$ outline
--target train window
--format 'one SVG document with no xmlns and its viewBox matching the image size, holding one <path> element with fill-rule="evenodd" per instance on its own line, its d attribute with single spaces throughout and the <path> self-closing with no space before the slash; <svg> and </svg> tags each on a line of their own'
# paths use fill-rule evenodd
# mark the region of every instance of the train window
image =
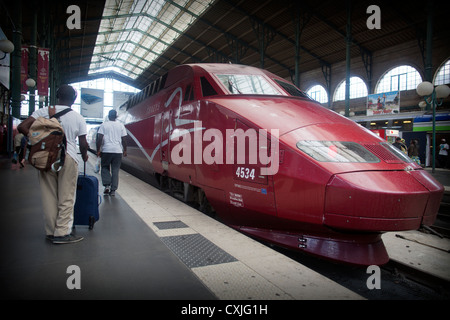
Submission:
<svg viewBox="0 0 450 320">
<path fill-rule="evenodd" d="M 217 93 L 216 91 L 205 77 L 201 77 L 201 81 L 202 93 L 203 97 L 217 95 Z"/>
<path fill-rule="evenodd" d="M 219 75 L 218 73 L 217 77 L 228 90 L 231 94 L 247 94 L 270 95 L 281 95 L 263 76 L 255 75 Z"/>
<path fill-rule="evenodd" d="M 414 161 L 410 158 L 400 150 L 392 145 L 392 144 L 385 142 L 380 143 L 380 144 L 389 150 L 398 158 L 403 161 L 407 163 L 410 163 Z"/>
<path fill-rule="evenodd" d="M 274 79 L 276 83 L 278 83 L 289 95 L 294 96 L 305 98 L 308 98 L 309 100 L 309 96 L 303 92 L 293 85 L 289 83 L 283 81 L 277 80 L 279 79 Z"/>
<path fill-rule="evenodd" d="M 159 90 L 159 88 L 160 78 L 159 78 L 153 82 L 155 83 L 154 87 L 153 94 L 156 94 Z"/>
<path fill-rule="evenodd" d="M 153 94 L 154 82 L 152 82 L 149 86 L 149 91 L 148 95 L 151 96 Z"/>
<path fill-rule="evenodd" d="M 186 88 L 184 97 L 184 101 L 189 101 L 193 100 L 193 93 L 192 86 L 190 83 Z"/>
<path fill-rule="evenodd" d="M 160 90 L 164 89 L 168 74 L 167 73 L 165 74 L 161 77 L 160 86 L 159 90 Z"/>
<path fill-rule="evenodd" d="M 377 157 L 361 145 L 357 143 L 353 142 L 327 141 L 299 141 L 296 146 L 302 151 L 318 161 L 325 162 L 355 163 L 375 163 L 380 162 L 379 158 Z"/>
</svg>

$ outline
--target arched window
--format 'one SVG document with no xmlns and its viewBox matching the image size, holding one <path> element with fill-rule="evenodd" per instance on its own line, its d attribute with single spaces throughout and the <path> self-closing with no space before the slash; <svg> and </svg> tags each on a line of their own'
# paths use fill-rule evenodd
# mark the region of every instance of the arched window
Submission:
<svg viewBox="0 0 450 320">
<path fill-rule="evenodd" d="M 319 102 L 320 103 L 327 103 L 328 101 L 328 95 L 325 89 L 322 85 L 315 85 L 308 90 L 307 93 L 311 98 Z"/>
<path fill-rule="evenodd" d="M 418 71 L 414 68 L 407 65 L 403 65 L 392 69 L 385 74 L 381 79 L 378 84 L 376 88 L 375 93 L 382 93 L 386 92 L 408 90 L 412 90 L 416 89 L 417 85 L 421 83 L 422 79 Z"/>
<path fill-rule="evenodd" d="M 434 83 L 436 85 L 449 84 L 450 82 L 450 59 L 446 61 L 446 63 L 441 66 L 436 75 Z"/>
<path fill-rule="evenodd" d="M 353 99 L 362 97 L 366 97 L 368 94 L 367 87 L 363 80 L 361 78 L 357 77 L 351 77 L 350 80 L 350 99 Z M 346 80 L 345 80 L 341 82 L 341 83 L 337 88 L 334 95 L 334 101 L 340 101 L 345 100 L 345 94 Z"/>
</svg>

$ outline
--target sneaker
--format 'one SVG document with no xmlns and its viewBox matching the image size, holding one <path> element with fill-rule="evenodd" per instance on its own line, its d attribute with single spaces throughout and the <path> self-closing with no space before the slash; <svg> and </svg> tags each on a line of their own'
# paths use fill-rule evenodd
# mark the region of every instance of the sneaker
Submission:
<svg viewBox="0 0 450 320">
<path fill-rule="evenodd" d="M 53 241 L 54 237 L 53 235 L 46 235 L 46 239 L 50 241 Z"/>
<path fill-rule="evenodd" d="M 62 244 L 75 243 L 80 241 L 84 239 L 82 236 L 78 236 L 70 234 L 69 235 L 57 237 L 53 237 L 53 243 L 56 244 Z"/>
<path fill-rule="evenodd" d="M 111 190 L 109 194 L 111 196 L 115 196 L 115 190 Z"/>
<path fill-rule="evenodd" d="M 104 195 L 109 195 L 111 191 L 110 188 L 110 186 L 105 186 L 104 193 Z"/>
</svg>

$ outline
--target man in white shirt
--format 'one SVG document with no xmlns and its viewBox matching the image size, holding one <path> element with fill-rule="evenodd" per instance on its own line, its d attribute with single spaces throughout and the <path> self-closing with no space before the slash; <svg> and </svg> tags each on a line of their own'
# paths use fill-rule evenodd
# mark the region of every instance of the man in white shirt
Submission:
<svg viewBox="0 0 450 320">
<path fill-rule="evenodd" d="M 82 155 L 83 161 L 87 162 L 88 156 L 87 152 L 88 144 L 86 139 L 87 131 L 85 119 L 77 112 L 71 110 L 58 118 L 64 130 L 67 142 L 66 156 L 63 167 L 57 172 L 51 171 L 39 171 L 39 179 L 41 191 L 45 222 L 46 238 L 56 244 L 74 243 L 83 240 L 83 237 L 72 234 L 72 228 L 73 224 L 75 195 L 78 176 L 77 137 L 79 141 L 79 149 Z M 62 85 L 57 92 L 58 103 L 55 107 L 57 114 L 63 110 L 70 108 L 76 99 L 77 93 L 74 88 L 68 85 Z M 49 118 L 49 108 L 45 107 L 37 110 L 29 117 L 18 126 L 18 130 L 27 136 L 30 127 L 35 120 L 39 117 Z"/>
<path fill-rule="evenodd" d="M 441 143 L 439 146 L 438 162 L 442 168 L 446 168 L 448 164 L 448 157 L 449 145 L 447 144 L 445 139 L 441 139 Z"/>
<path fill-rule="evenodd" d="M 97 151 L 97 155 L 101 157 L 101 175 L 103 186 L 105 187 L 104 191 L 104 195 L 114 196 L 118 187 L 119 179 L 119 171 L 122 159 L 122 155 L 126 157 L 127 155 L 127 147 L 125 138 L 127 135 L 124 125 L 120 122 L 116 121 L 117 113 L 115 110 L 111 110 L 108 115 L 109 121 L 104 122 L 99 128 L 96 143 Z"/>
</svg>

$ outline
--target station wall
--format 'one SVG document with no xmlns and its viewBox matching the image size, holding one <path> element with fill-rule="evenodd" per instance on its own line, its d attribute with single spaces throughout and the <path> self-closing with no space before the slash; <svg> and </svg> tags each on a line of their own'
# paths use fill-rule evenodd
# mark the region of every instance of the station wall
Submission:
<svg viewBox="0 0 450 320">
<path fill-rule="evenodd" d="M 351 76 L 358 76 L 365 82 L 369 92 L 369 94 L 374 93 L 376 86 L 385 73 L 394 68 L 401 65 L 409 65 L 417 70 L 420 74 L 423 80 L 425 80 L 425 68 L 420 46 L 419 41 L 415 40 L 372 53 L 373 54 L 372 79 L 371 87 L 369 88 L 368 78 L 364 64 L 361 56 L 357 57 L 351 59 Z M 344 61 L 331 66 L 331 91 L 329 97 L 329 103 L 324 103 L 323 105 L 337 112 L 345 110 L 345 101 L 332 101 L 334 93 L 337 87 L 346 77 L 346 62 Z M 442 64 L 450 58 L 450 50 L 448 39 L 442 37 L 433 39 L 432 60 L 433 68 L 432 73 L 434 78 L 437 71 Z M 319 84 L 326 88 L 326 82 L 321 68 L 302 73 L 300 79 L 300 89 L 305 91 L 315 85 Z M 415 90 L 401 91 L 400 105 L 403 111 L 420 111 L 418 104 L 422 98 L 418 96 Z M 350 110 L 358 114 L 365 112 L 367 98 L 350 99 Z M 441 109 L 450 108 L 450 97 L 445 100 Z"/>
</svg>

